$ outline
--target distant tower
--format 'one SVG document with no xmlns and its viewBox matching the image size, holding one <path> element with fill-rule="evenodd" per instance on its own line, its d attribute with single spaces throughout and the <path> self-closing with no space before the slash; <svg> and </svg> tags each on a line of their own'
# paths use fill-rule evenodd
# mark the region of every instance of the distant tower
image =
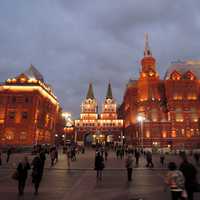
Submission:
<svg viewBox="0 0 200 200">
<path fill-rule="evenodd" d="M 91 119 L 97 119 L 98 115 L 97 114 L 97 102 L 94 96 L 93 87 L 91 82 L 89 85 L 88 91 L 86 97 L 86 99 L 82 102 L 81 109 L 81 119 L 86 119 L 90 120 Z"/>
<path fill-rule="evenodd" d="M 113 97 L 112 92 L 111 83 L 109 83 L 108 86 L 106 96 L 103 104 L 102 107 L 101 119 L 117 119 L 117 105 Z"/>
<path fill-rule="evenodd" d="M 154 57 L 153 58 L 152 53 L 149 46 L 148 34 L 146 32 L 145 34 L 145 39 L 144 52 L 144 56 L 141 61 L 141 64 L 142 68 L 140 74 L 140 78 L 152 78 L 159 77 L 159 76 L 156 70 L 156 61 Z"/>
</svg>

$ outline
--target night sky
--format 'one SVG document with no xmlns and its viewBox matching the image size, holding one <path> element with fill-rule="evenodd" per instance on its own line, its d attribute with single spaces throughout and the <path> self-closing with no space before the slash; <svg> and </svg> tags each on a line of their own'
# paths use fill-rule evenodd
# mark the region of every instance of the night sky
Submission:
<svg viewBox="0 0 200 200">
<path fill-rule="evenodd" d="M 0 0 L 0 80 L 3 81 L 10 77 L 15 76 L 27 69 L 31 63 L 44 75 L 46 82 L 52 85 L 55 93 L 59 99 L 64 110 L 71 111 L 74 117 L 79 115 L 81 101 L 85 98 L 89 82 L 93 82 L 95 95 L 100 107 L 106 92 L 108 81 L 112 82 L 113 94 L 117 101 L 121 103 L 126 84 L 130 78 L 137 79 L 140 66 L 140 60 L 143 56 L 144 40 L 144 33 L 148 31 L 149 37 L 150 47 L 154 56 L 157 60 L 157 68 L 162 78 L 171 61 L 191 59 L 200 59 L 200 1 L 179 0 Z"/>
</svg>

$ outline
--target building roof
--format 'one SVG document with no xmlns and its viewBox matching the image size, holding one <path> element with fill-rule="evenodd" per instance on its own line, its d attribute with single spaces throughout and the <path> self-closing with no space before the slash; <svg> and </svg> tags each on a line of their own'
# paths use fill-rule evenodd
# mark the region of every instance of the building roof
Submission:
<svg viewBox="0 0 200 200">
<path fill-rule="evenodd" d="M 113 99 L 112 91 L 111 84 L 110 82 L 108 85 L 106 97 L 106 99 Z"/>
<path fill-rule="evenodd" d="M 195 75 L 197 79 L 200 79 L 200 61 L 188 60 L 186 61 L 180 61 L 172 62 L 166 73 L 164 77 L 164 79 L 169 79 L 172 72 L 175 71 L 176 71 L 182 75 L 189 71 L 190 71 Z"/>
<path fill-rule="evenodd" d="M 39 80 L 43 82 L 44 82 L 44 79 L 42 74 L 31 64 L 29 68 L 24 72 L 22 73 L 25 75 L 29 78 L 33 78 L 37 80 Z"/>
<path fill-rule="evenodd" d="M 95 99 L 93 89 L 92 83 L 90 83 L 89 86 L 87 94 L 86 99 Z"/>
</svg>

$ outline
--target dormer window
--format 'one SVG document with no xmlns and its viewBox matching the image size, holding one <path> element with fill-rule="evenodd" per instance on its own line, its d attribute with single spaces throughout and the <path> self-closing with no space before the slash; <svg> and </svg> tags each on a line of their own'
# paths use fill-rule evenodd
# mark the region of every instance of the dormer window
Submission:
<svg viewBox="0 0 200 200">
<path fill-rule="evenodd" d="M 181 74 L 176 71 L 172 72 L 172 73 L 170 77 L 170 79 L 175 80 L 180 80 L 181 78 Z"/>
<path fill-rule="evenodd" d="M 190 80 L 195 80 L 196 78 L 196 77 L 191 71 L 187 71 L 184 75 L 184 78 Z"/>
</svg>

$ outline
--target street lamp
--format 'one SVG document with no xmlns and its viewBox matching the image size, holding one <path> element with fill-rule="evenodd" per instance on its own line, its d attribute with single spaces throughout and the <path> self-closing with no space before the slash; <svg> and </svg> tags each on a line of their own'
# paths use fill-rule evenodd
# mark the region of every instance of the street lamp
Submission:
<svg viewBox="0 0 200 200">
<path fill-rule="evenodd" d="M 140 135 L 141 141 L 141 147 L 143 151 L 143 136 L 144 138 L 143 133 L 143 122 L 145 121 L 145 117 L 140 115 L 137 117 L 137 121 L 139 122 L 140 126 L 140 133 L 141 131 Z"/>
</svg>

